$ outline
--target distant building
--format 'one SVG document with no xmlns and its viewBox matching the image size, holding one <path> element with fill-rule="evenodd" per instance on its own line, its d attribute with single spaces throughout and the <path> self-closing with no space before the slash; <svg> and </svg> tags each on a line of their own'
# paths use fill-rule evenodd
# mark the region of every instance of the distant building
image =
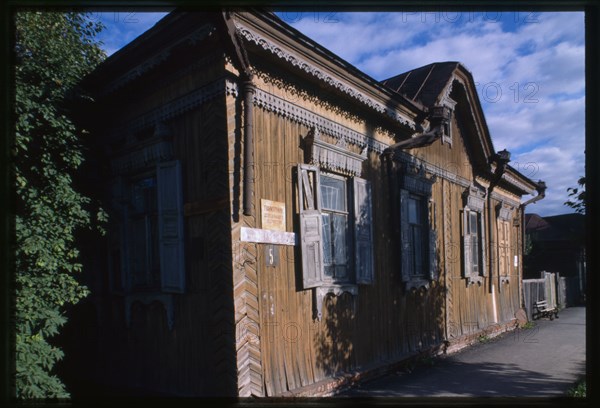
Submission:
<svg viewBox="0 0 600 408">
<path fill-rule="evenodd" d="M 526 233 L 529 250 L 525 257 L 524 272 L 524 279 L 531 279 L 540 278 L 540 271 L 557 272 L 563 277 L 567 277 L 567 305 L 579 304 L 584 300 L 586 276 L 585 249 L 585 215 L 573 213 L 554 216 L 542 217 L 536 214 L 526 214 Z"/>
</svg>

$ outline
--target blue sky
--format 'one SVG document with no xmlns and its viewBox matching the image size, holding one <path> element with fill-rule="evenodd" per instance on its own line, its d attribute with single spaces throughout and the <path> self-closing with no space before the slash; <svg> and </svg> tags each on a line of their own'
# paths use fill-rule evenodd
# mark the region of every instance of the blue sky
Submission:
<svg viewBox="0 0 600 408">
<path fill-rule="evenodd" d="M 512 153 L 511 165 L 533 180 L 543 179 L 548 184 L 547 197 L 526 210 L 545 216 L 573 212 L 563 204 L 567 199 L 567 188 L 575 186 L 579 177 L 584 175 L 585 123 L 585 61 L 584 14 L 580 12 L 511 12 L 507 11 L 409 12 L 302 12 L 278 12 L 280 18 L 375 79 L 381 80 L 436 61 L 461 61 L 473 75 L 496 152 L 505 148 Z M 107 53 L 111 54 L 154 25 L 165 13 L 136 12 L 97 12 L 92 17 L 103 22 L 106 27 L 100 38 Z"/>
</svg>

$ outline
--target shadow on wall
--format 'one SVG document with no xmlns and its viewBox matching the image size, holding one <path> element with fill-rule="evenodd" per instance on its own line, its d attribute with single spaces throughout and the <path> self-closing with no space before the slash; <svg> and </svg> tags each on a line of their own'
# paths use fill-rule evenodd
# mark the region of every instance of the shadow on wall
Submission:
<svg viewBox="0 0 600 408">
<path fill-rule="evenodd" d="M 355 366 L 353 342 L 352 333 L 354 333 L 355 317 L 355 304 L 356 300 L 348 293 L 344 293 L 339 296 L 328 295 L 324 300 L 323 311 L 324 328 L 317 334 L 315 340 L 317 343 L 317 368 L 327 377 L 352 370 Z"/>
</svg>

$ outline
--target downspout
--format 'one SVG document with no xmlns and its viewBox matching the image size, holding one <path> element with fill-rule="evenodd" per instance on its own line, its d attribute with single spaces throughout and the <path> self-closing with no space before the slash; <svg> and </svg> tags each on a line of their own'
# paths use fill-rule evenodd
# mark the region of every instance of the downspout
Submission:
<svg viewBox="0 0 600 408">
<path fill-rule="evenodd" d="M 520 264 L 521 274 L 520 279 L 518 279 L 519 287 L 519 294 L 520 298 L 519 302 L 522 308 L 526 306 L 523 304 L 524 298 L 522 291 L 522 283 L 524 262 L 526 239 L 525 211 L 525 207 L 529 204 L 533 204 L 542 199 L 545 198 L 546 185 L 544 181 L 539 180 L 537 184 L 536 190 L 538 194 L 520 205 L 519 208 L 521 220 L 521 235 L 522 239 L 521 250 L 521 260 Z"/>
<path fill-rule="evenodd" d="M 244 110 L 243 111 L 243 132 L 244 136 L 243 153 L 244 161 L 243 214 L 249 216 L 253 216 L 254 176 L 253 107 L 253 99 L 256 88 L 252 80 L 253 76 L 247 54 L 242 41 L 238 34 L 229 12 L 221 12 L 222 20 L 220 21 L 224 26 L 226 36 L 229 40 L 226 45 L 230 52 L 233 63 L 240 72 L 241 88 L 241 93 L 243 97 Z"/>
<path fill-rule="evenodd" d="M 498 323 L 497 311 L 497 307 L 494 282 L 493 269 L 495 259 L 493 249 L 492 230 L 492 219 L 491 215 L 492 209 L 491 197 L 493 189 L 497 186 L 506 170 L 506 166 L 510 160 L 510 152 L 505 149 L 493 155 L 491 159 L 496 162 L 497 165 L 487 190 L 486 196 L 487 196 L 488 239 L 489 257 L 489 280 L 490 282 L 489 289 L 492 296 L 494 323 Z"/>
</svg>

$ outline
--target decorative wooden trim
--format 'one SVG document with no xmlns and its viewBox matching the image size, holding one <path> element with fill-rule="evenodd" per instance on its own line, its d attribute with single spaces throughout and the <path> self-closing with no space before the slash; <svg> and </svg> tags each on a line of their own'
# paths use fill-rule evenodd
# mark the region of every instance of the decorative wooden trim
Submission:
<svg viewBox="0 0 600 408">
<path fill-rule="evenodd" d="M 492 191 L 491 196 L 491 198 L 495 200 L 510 206 L 511 207 L 516 208 L 520 206 L 520 202 L 516 200 L 513 200 L 509 198 L 494 191 Z"/>
<path fill-rule="evenodd" d="M 303 124 L 309 127 L 314 127 L 338 140 L 343 139 L 358 146 L 367 146 L 369 151 L 374 151 L 379 154 L 383 152 L 388 145 L 351 129 L 283 99 L 257 88 L 254 97 L 254 103 L 259 107 L 265 110 L 276 113 L 296 122 Z"/>
<path fill-rule="evenodd" d="M 481 286 L 483 283 L 483 277 L 480 275 L 474 276 L 476 275 L 471 275 L 466 277 L 466 284 L 467 286 L 471 286 L 475 284 L 475 283 L 479 286 Z"/>
<path fill-rule="evenodd" d="M 533 188 L 531 188 L 522 183 L 514 177 L 509 174 L 505 172 L 502 176 L 502 179 L 515 186 L 528 194 L 533 194 L 536 190 Z"/>
<path fill-rule="evenodd" d="M 195 44 L 199 41 L 209 36 L 209 34 L 213 31 L 214 27 L 209 24 L 204 24 L 199 28 L 175 43 L 161 52 L 150 57 L 127 72 L 110 82 L 105 86 L 100 94 L 102 96 L 109 94 L 122 87 L 144 74 L 156 66 L 159 65 L 168 59 L 174 47 L 186 41 L 191 45 Z"/>
<path fill-rule="evenodd" d="M 173 328 L 174 320 L 173 295 L 162 293 L 133 293 L 125 296 L 124 300 L 125 304 L 125 316 L 127 329 L 131 327 L 131 308 L 135 302 L 139 302 L 145 305 L 148 305 L 156 301 L 161 303 L 166 310 L 168 326 L 170 330 Z"/>
<path fill-rule="evenodd" d="M 426 290 L 428 290 L 430 286 L 430 281 L 425 279 L 419 278 L 411 278 L 411 279 L 405 282 L 405 289 L 407 292 L 414 289 L 414 290 L 418 290 L 422 288 Z"/>
<path fill-rule="evenodd" d="M 362 163 L 366 158 L 367 150 L 365 144 L 362 154 L 357 154 L 347 150 L 347 145 L 344 138 L 338 139 L 338 144 L 334 145 L 327 143 L 320 138 L 320 132 L 317 127 L 313 127 L 308 135 L 304 138 L 305 144 L 305 151 L 307 154 L 307 162 L 328 170 L 341 173 L 350 176 L 360 176 L 362 171 Z"/>
<path fill-rule="evenodd" d="M 499 220 L 509 221 L 512 217 L 512 215 L 514 208 L 506 205 L 507 204 L 502 203 L 497 206 L 498 216 Z"/>
<path fill-rule="evenodd" d="M 218 96 L 222 95 L 226 90 L 225 79 L 221 78 L 207 85 L 197 89 L 181 97 L 177 98 L 154 109 L 131 122 L 127 128 L 131 133 L 153 125 L 157 122 L 166 121 L 193 109 L 202 104 L 209 101 Z"/>
<path fill-rule="evenodd" d="M 328 294 L 332 294 L 336 296 L 340 296 L 345 292 L 351 294 L 353 297 L 354 302 L 353 307 L 356 308 L 356 297 L 358 294 L 358 286 L 353 284 L 340 284 L 342 285 L 320 286 L 315 288 L 316 304 L 316 316 L 318 321 L 321 321 L 322 317 L 322 308 L 323 302 Z"/>
<path fill-rule="evenodd" d="M 240 235 L 240 240 L 244 242 L 264 243 L 271 244 L 287 245 L 291 246 L 298 245 L 298 241 L 297 234 L 292 232 L 287 232 L 261 229 L 255 228 L 241 227 Z"/>
<path fill-rule="evenodd" d="M 485 196 L 485 192 L 472 185 L 463 193 L 464 205 L 470 209 L 470 210 L 480 212 L 480 213 L 484 211 L 485 199 L 484 201 Z"/>
<path fill-rule="evenodd" d="M 186 203 L 184 205 L 184 216 L 187 217 L 198 215 L 216 211 L 227 207 L 229 203 L 229 197 L 222 197 L 222 198 Z"/>
<path fill-rule="evenodd" d="M 444 179 L 466 188 L 472 185 L 471 181 L 458 175 L 457 174 L 421 159 L 415 157 L 406 152 L 397 150 L 392 154 L 392 159 L 399 162 L 411 164 L 412 166 L 419 167 L 423 166 L 426 171 L 442 179 Z"/>
<path fill-rule="evenodd" d="M 367 96 L 353 87 L 330 75 L 309 62 L 292 53 L 287 50 L 283 49 L 269 39 L 265 38 L 246 27 L 236 22 L 236 28 L 239 34 L 249 42 L 253 43 L 283 60 L 313 76 L 364 104 L 377 112 L 385 114 L 393 119 L 397 122 L 414 129 L 414 125 L 411 120 L 404 117 L 395 111 Z"/>
<path fill-rule="evenodd" d="M 162 161 L 166 161 L 173 158 L 173 150 L 172 143 L 167 141 L 159 141 L 157 142 L 139 149 L 131 151 L 114 158 L 110 162 L 111 170 L 113 174 L 121 174 L 129 172 L 135 172 L 147 167 L 152 166 Z"/>
</svg>

